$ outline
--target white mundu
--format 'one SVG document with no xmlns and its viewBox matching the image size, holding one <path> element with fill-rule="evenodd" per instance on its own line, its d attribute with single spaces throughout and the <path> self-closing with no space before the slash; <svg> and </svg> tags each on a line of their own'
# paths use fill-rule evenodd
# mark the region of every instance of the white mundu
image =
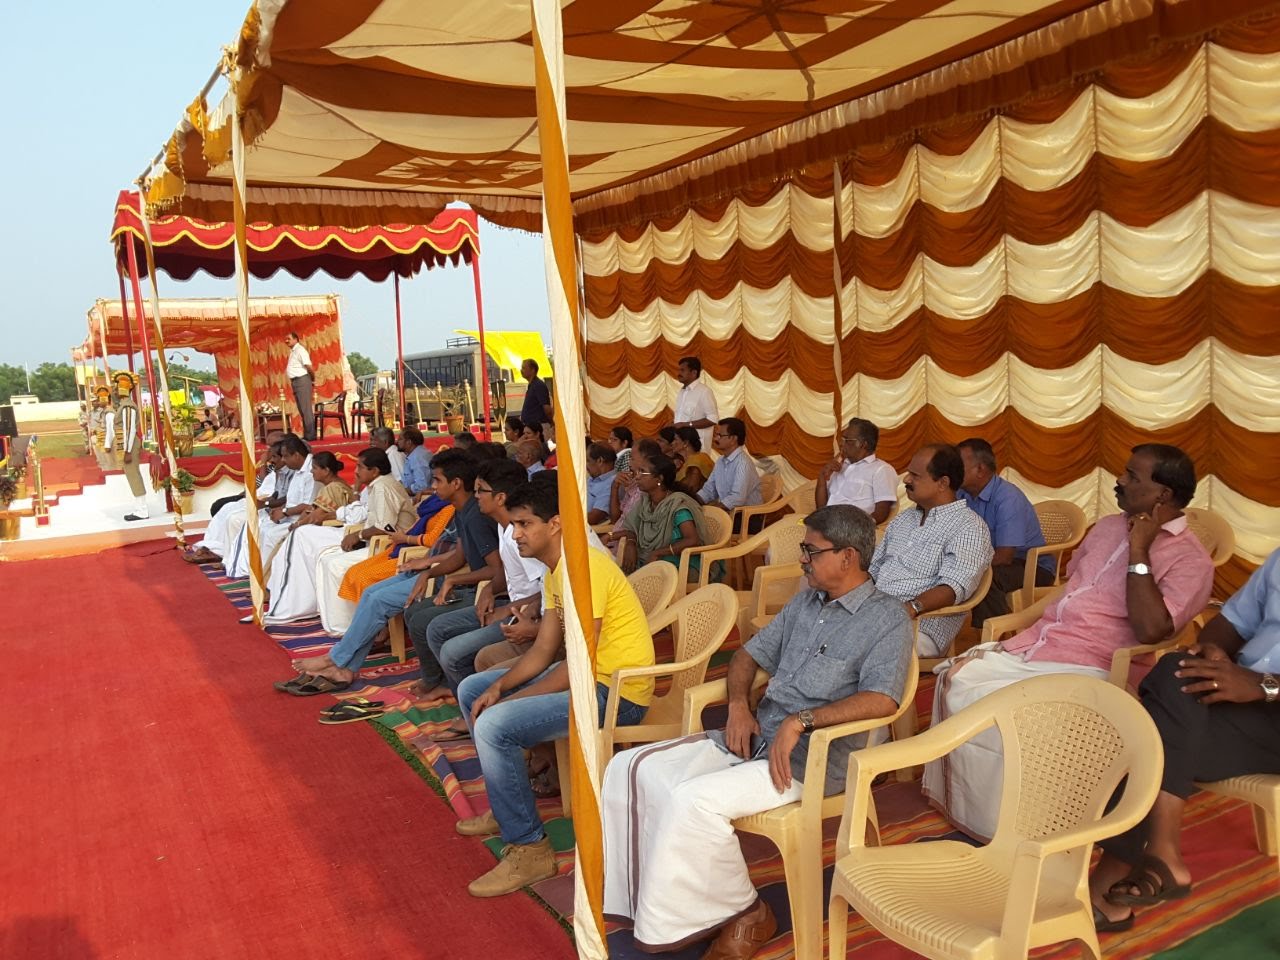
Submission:
<svg viewBox="0 0 1280 960">
<path fill-rule="evenodd" d="M 210 520 L 201 542 L 193 546 L 197 549 L 202 547 L 223 558 L 240 537 L 244 526 L 247 509 L 247 498 L 224 505 Z M 256 497 L 260 503 L 274 494 L 276 480 L 279 474 L 273 470 L 258 484 Z"/>
<path fill-rule="evenodd" d="M 268 565 L 274 552 L 288 534 L 294 518 L 289 516 L 277 524 L 271 520 L 269 511 L 264 508 L 258 511 L 257 521 L 259 552 L 264 568 Z M 314 501 L 314 479 L 312 475 L 312 457 L 308 454 L 304 462 L 290 480 L 284 506 L 286 510 Z M 246 529 L 242 529 L 230 556 L 224 566 L 229 577 L 238 579 L 249 576 L 248 535 Z"/>
</svg>

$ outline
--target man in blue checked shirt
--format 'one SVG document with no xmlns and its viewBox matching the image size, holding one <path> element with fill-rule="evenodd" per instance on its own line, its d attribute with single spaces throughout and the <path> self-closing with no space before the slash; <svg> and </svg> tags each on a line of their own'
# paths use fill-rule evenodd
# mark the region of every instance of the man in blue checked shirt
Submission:
<svg viewBox="0 0 1280 960">
<path fill-rule="evenodd" d="M 706 505 L 719 507 L 729 512 L 738 507 L 757 505 L 762 502 L 759 476 L 752 458 L 745 449 L 746 429 L 743 421 L 735 417 L 720 419 L 713 431 L 712 443 L 719 456 L 708 479 L 697 496 Z"/>
<path fill-rule="evenodd" d="M 402 430 L 398 447 L 406 455 L 402 473 L 402 483 L 410 495 L 416 499 L 431 490 L 431 458 L 425 446 L 424 436 L 417 428 L 406 427 Z"/>
</svg>

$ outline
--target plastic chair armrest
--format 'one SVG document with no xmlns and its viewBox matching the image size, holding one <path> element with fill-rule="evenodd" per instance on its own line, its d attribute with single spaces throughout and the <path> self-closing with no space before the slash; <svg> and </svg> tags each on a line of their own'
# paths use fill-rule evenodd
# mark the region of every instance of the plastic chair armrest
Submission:
<svg viewBox="0 0 1280 960">
<path fill-rule="evenodd" d="M 1059 591 L 1055 590 L 1052 594 L 1021 610 L 988 619 L 984 622 L 981 640 L 984 644 L 1026 628 L 1035 622 Z"/>
<path fill-rule="evenodd" d="M 757 568 L 753 576 L 752 594 L 753 606 L 750 611 L 751 619 L 755 619 L 768 616 L 767 610 L 769 593 L 769 588 L 772 582 L 796 578 L 804 575 L 802 567 L 798 562 L 789 564 L 767 564 Z"/>
<path fill-rule="evenodd" d="M 391 545 L 390 537 L 385 535 L 376 535 L 368 541 L 369 556 L 374 556 L 388 549 Z"/>
<path fill-rule="evenodd" d="M 723 678 L 700 684 L 685 690 L 683 700 L 683 710 L 682 731 L 684 735 L 703 731 L 702 714 L 704 709 L 714 703 L 727 701 L 728 697 L 727 679 Z M 770 675 L 762 670 L 757 670 L 751 686 L 752 691 L 767 683 Z"/>
</svg>

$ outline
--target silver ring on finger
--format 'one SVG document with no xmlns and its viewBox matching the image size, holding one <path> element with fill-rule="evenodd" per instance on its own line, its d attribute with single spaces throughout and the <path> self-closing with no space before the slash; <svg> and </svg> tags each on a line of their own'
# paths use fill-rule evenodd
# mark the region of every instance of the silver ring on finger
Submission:
<svg viewBox="0 0 1280 960">
<path fill-rule="evenodd" d="M 1216 681 L 1212 681 L 1214 690 L 1217 690 L 1219 687 L 1218 681 L 1214 680 Z"/>
</svg>

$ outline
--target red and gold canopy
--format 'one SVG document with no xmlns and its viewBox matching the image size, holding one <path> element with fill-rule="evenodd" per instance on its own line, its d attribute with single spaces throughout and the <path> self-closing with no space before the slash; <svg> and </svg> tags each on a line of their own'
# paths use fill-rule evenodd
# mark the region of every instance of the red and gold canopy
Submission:
<svg viewBox="0 0 1280 960">
<path fill-rule="evenodd" d="M 406 278 L 431 267 L 469 262 L 479 249 L 476 213 L 470 209 L 450 208 L 421 224 L 352 227 L 248 224 L 249 272 L 263 280 L 281 270 L 305 280 L 319 270 L 341 280 L 358 274 L 380 282 L 395 273 Z M 199 269 L 219 278 L 234 275 L 234 231 L 232 222 L 208 222 L 190 217 L 169 215 L 154 218 L 150 225 L 157 268 L 177 280 L 187 280 Z M 127 267 L 127 239 L 133 239 L 138 266 L 145 276 L 146 262 L 138 193 L 123 190 L 118 196 L 111 236 L 121 268 Z M 305 206 L 290 211 L 303 218 L 309 214 Z"/>
</svg>

